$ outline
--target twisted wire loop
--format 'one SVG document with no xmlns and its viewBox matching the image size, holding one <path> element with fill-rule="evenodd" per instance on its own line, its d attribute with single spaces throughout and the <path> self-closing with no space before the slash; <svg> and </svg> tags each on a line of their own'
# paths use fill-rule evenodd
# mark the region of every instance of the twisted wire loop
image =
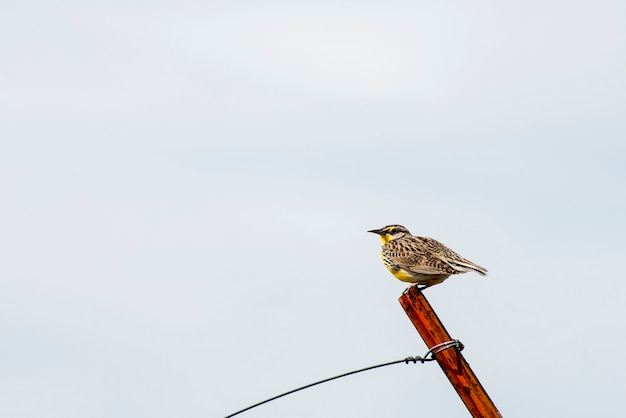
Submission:
<svg viewBox="0 0 626 418">
<path fill-rule="evenodd" d="M 460 351 L 464 350 L 464 345 L 457 339 L 444 342 L 435 345 L 429 349 L 427 353 L 423 356 L 410 356 L 404 359 L 406 364 L 410 362 L 417 363 L 418 361 L 422 363 L 429 361 L 434 361 L 435 359 L 434 355 L 435 355 L 445 350 L 450 348 L 455 347 Z"/>
<path fill-rule="evenodd" d="M 428 351 L 434 355 L 449 348 L 455 347 L 459 350 L 457 351 L 461 351 L 464 349 L 464 345 L 457 339 L 456 339 L 438 344 L 437 344 Z"/>
</svg>

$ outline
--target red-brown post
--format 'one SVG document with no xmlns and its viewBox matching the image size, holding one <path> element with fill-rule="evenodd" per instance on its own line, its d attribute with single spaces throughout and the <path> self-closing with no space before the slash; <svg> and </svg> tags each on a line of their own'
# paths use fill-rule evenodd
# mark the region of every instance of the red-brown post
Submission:
<svg viewBox="0 0 626 418">
<path fill-rule="evenodd" d="M 501 417 L 501 415 L 460 352 L 454 347 L 441 350 L 433 356 L 474 418 L 494 418 Z M 410 288 L 408 292 L 399 298 L 400 303 L 429 349 L 438 344 L 444 343 L 453 340 L 450 336 L 426 299 L 419 289 L 415 286 Z"/>
</svg>

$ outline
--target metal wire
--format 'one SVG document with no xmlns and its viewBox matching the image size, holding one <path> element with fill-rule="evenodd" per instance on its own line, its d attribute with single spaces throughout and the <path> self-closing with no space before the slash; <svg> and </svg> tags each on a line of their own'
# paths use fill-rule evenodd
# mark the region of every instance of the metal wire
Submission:
<svg viewBox="0 0 626 418">
<path fill-rule="evenodd" d="M 407 364 L 411 362 L 415 364 L 419 361 L 422 364 L 426 362 L 435 360 L 434 356 L 440 352 L 452 347 L 456 347 L 460 352 L 465 346 L 457 339 L 437 344 L 430 348 L 424 356 L 410 356 L 403 359 L 364 368 L 356 370 L 312 383 L 289 391 L 250 406 L 227 416 L 224 418 L 229 418 L 256 407 L 277 399 L 313 386 L 331 381 L 343 377 L 373 369 L 401 363 Z"/>
</svg>

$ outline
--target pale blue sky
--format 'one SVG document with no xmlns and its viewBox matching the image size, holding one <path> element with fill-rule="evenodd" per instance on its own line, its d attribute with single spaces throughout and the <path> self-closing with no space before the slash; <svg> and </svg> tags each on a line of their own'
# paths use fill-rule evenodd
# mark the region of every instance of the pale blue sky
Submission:
<svg viewBox="0 0 626 418">
<path fill-rule="evenodd" d="M 383 269 L 378 238 L 364 231 L 401 222 L 415 234 L 433 236 L 491 272 L 486 278 L 470 274 L 453 278 L 425 293 L 452 335 L 465 343 L 465 356 L 504 416 L 622 417 L 625 367 L 619 360 L 624 342 L 626 283 L 621 268 L 625 246 L 626 178 L 626 7 L 623 1 L 530 1 L 353 2 L 131 1 L 117 2 L 40 2 L 5 4 L 0 15 L 0 178 L 0 254 L 0 415 L 15 418 L 64 417 L 220 417 L 295 387 L 354 369 L 425 353 L 426 348 L 396 300 L 405 286 Z M 242 417 L 468 416 L 437 364 L 389 367 L 325 384 L 246 412 Z"/>
</svg>

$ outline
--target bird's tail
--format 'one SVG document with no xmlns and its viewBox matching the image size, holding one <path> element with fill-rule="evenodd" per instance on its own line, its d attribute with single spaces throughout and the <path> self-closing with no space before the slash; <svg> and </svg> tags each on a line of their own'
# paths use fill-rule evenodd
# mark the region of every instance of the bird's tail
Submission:
<svg viewBox="0 0 626 418">
<path fill-rule="evenodd" d="M 478 265 L 467 260 L 444 260 L 448 265 L 454 269 L 460 272 L 465 272 L 474 271 L 484 276 L 487 274 L 488 270 L 485 268 Z"/>
</svg>

